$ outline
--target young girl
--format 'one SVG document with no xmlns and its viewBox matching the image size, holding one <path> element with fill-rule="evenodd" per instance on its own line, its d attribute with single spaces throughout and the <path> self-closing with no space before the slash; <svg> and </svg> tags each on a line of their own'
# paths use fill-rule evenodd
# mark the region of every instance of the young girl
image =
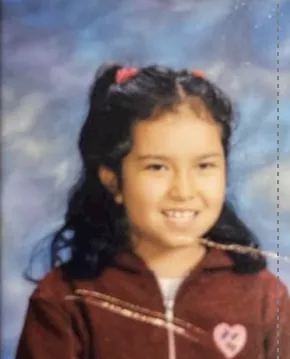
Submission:
<svg viewBox="0 0 290 359">
<path fill-rule="evenodd" d="M 79 147 L 83 163 L 83 173 L 69 202 L 64 226 L 56 233 L 52 246 L 52 271 L 41 280 L 31 296 L 24 326 L 18 346 L 16 359 L 278 359 L 290 359 L 290 301 L 286 286 L 267 270 L 265 258 L 255 238 L 237 216 L 225 199 L 228 150 L 233 121 L 233 114 L 230 102 L 220 90 L 198 72 L 173 70 L 154 66 L 137 69 L 114 66 L 100 68 L 91 93 L 88 115 L 80 135 Z M 60 253 L 65 249 L 70 249 L 70 259 L 64 262 Z"/>
</svg>

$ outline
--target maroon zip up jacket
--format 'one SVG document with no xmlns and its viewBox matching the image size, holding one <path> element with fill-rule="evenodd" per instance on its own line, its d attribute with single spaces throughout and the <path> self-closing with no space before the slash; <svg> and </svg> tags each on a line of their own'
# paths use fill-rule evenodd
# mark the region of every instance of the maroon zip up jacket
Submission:
<svg viewBox="0 0 290 359">
<path fill-rule="evenodd" d="M 214 249 L 210 249 L 203 259 L 181 284 L 170 316 L 166 315 L 161 293 L 154 275 L 140 258 L 131 254 L 122 254 L 117 257 L 118 266 L 110 266 L 95 280 L 74 282 L 75 293 L 61 268 L 55 269 L 41 281 L 31 296 L 23 329 L 18 346 L 16 359 L 232 359 L 290 359 L 290 299 L 286 286 L 267 270 L 262 270 L 255 274 L 238 274 L 233 271 L 234 264 L 231 259 L 225 252 Z"/>
</svg>

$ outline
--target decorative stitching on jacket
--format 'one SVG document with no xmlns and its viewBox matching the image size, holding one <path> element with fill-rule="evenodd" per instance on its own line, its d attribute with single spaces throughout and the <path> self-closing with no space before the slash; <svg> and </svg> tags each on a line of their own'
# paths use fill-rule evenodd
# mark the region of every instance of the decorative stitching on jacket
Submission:
<svg viewBox="0 0 290 359">
<path fill-rule="evenodd" d="M 74 295 L 68 295 L 64 298 L 67 300 L 82 300 L 97 307 L 108 310 L 114 313 L 130 319 L 150 324 L 154 326 L 172 330 L 177 334 L 193 342 L 199 342 L 198 338 L 188 333 L 189 330 L 194 331 L 200 335 L 208 334 L 207 332 L 181 319 L 175 317 L 172 322 L 168 322 L 164 314 L 160 312 L 151 310 L 119 299 L 99 292 L 82 289 L 76 290 Z"/>
</svg>

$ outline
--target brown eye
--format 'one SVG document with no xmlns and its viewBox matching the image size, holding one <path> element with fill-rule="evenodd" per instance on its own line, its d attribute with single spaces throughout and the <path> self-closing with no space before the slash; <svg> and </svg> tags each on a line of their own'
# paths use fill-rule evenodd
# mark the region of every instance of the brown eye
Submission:
<svg viewBox="0 0 290 359">
<path fill-rule="evenodd" d="M 147 170 L 155 171 L 159 171 L 166 168 L 165 167 L 165 166 L 161 164 L 151 164 L 147 166 L 146 167 Z"/>
<path fill-rule="evenodd" d="M 216 167 L 214 163 L 206 162 L 202 163 L 199 164 L 200 169 L 207 169 Z"/>
</svg>

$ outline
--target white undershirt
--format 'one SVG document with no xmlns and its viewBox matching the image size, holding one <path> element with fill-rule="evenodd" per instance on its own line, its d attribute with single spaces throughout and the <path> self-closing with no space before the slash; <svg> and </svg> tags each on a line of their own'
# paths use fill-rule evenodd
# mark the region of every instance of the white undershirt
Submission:
<svg viewBox="0 0 290 359">
<path fill-rule="evenodd" d="M 158 282 L 160 289 L 162 293 L 164 302 L 166 303 L 171 300 L 174 300 L 179 287 L 184 278 L 183 275 L 182 277 L 174 278 L 163 278 L 157 277 Z"/>
</svg>

